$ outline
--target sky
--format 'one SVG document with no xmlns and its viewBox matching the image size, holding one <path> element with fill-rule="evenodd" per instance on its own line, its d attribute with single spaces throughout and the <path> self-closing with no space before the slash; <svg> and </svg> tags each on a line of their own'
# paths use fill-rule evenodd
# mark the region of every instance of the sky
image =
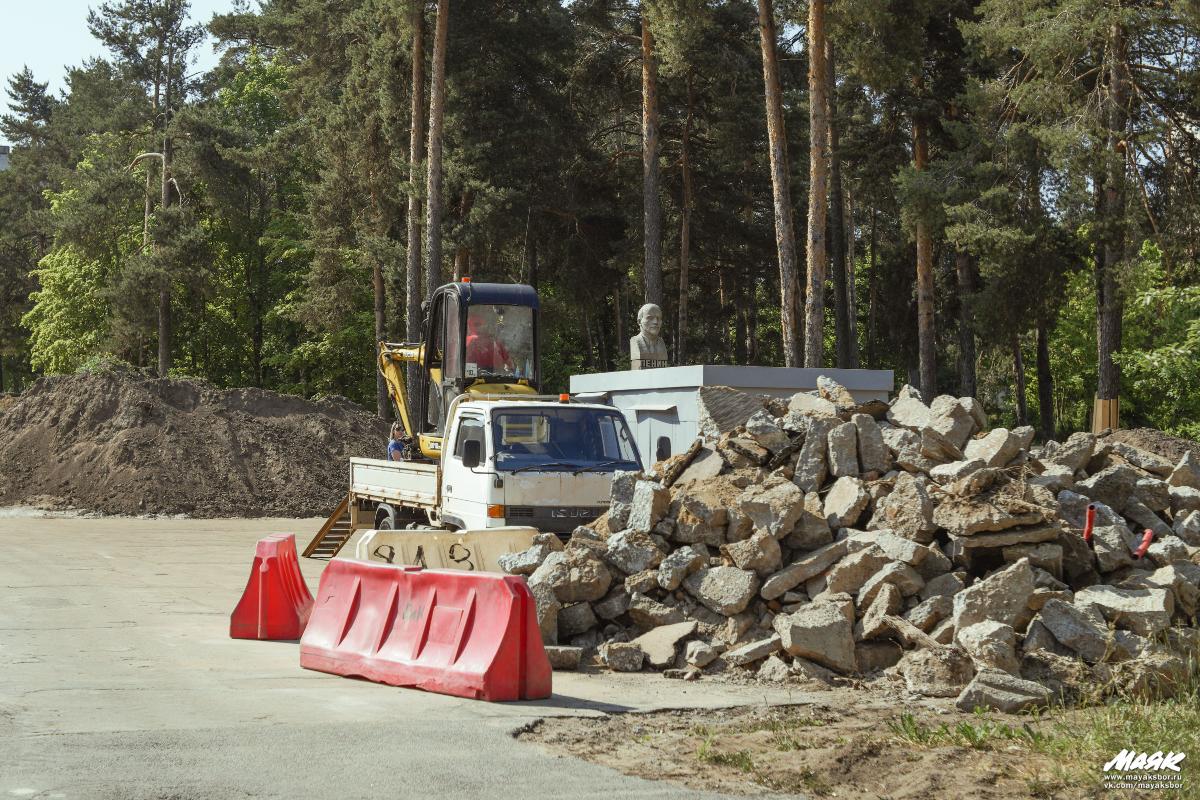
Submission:
<svg viewBox="0 0 1200 800">
<path fill-rule="evenodd" d="M 0 84 L 0 88 L 7 89 L 7 79 L 28 65 L 39 82 L 50 82 L 51 91 L 63 90 L 65 70 L 69 66 L 78 65 L 88 58 L 106 54 L 99 42 L 90 35 L 86 22 L 88 8 L 100 6 L 101 0 L 0 0 Z M 214 13 L 222 13 L 231 10 L 235 0 L 191 0 L 191 17 L 194 22 L 207 22 Z M 191 69 L 202 70 L 215 65 L 217 58 L 210 39 L 196 50 L 197 60 Z M 7 95 L 0 93 L 0 105 L 6 113 Z"/>
</svg>

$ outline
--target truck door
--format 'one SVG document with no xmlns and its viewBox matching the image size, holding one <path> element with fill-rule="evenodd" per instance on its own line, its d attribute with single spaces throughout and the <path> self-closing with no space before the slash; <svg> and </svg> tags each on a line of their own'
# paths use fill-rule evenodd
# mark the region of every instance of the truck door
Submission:
<svg viewBox="0 0 1200 800">
<path fill-rule="evenodd" d="M 488 519 L 487 510 L 490 494 L 492 470 L 488 462 L 487 437 L 483 418 L 475 415 L 462 415 L 457 423 L 443 463 L 442 509 L 441 516 L 442 520 L 464 529 L 486 528 Z M 465 443 L 471 440 L 479 441 L 484 461 L 474 470 L 468 469 L 463 463 L 463 451 Z"/>
</svg>

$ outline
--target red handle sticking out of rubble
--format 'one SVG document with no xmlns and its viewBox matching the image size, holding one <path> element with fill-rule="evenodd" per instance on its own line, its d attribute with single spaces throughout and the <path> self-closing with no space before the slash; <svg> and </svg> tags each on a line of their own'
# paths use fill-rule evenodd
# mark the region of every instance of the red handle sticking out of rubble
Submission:
<svg viewBox="0 0 1200 800">
<path fill-rule="evenodd" d="M 1085 526 L 1082 534 L 1084 541 L 1090 545 L 1092 538 L 1095 519 L 1096 509 L 1095 503 L 1090 503 L 1087 507 L 1086 513 Z"/>
<path fill-rule="evenodd" d="M 1143 558 L 1154 538 L 1154 532 L 1150 529 L 1145 529 L 1143 535 L 1141 542 L 1134 553 L 1134 558 L 1139 559 Z"/>
</svg>

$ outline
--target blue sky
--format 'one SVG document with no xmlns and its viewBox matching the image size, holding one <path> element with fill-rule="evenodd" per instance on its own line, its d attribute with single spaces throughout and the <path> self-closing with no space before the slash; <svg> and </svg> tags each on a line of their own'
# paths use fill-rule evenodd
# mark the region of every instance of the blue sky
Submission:
<svg viewBox="0 0 1200 800">
<path fill-rule="evenodd" d="M 57 91 L 64 87 L 64 76 L 66 67 L 82 63 L 85 59 L 106 54 L 100 44 L 89 33 L 86 22 L 88 8 L 100 6 L 101 0 L 0 0 L 0 89 L 7 89 L 7 79 L 27 65 L 33 70 L 37 80 L 50 83 L 52 90 Z M 222 13 L 232 9 L 235 0 L 191 0 L 192 20 L 207 22 L 214 13 Z M 212 49 L 212 41 L 200 45 L 193 70 L 211 67 L 217 58 Z M 0 92 L 0 105 L 6 113 L 7 95 Z"/>
</svg>

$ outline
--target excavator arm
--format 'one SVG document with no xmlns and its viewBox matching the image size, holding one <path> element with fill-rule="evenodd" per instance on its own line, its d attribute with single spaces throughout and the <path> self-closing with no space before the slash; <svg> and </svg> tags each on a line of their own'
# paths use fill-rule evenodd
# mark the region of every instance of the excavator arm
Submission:
<svg viewBox="0 0 1200 800">
<path fill-rule="evenodd" d="M 399 343 L 379 342 L 378 366 L 388 388 L 388 392 L 404 428 L 407 437 L 416 442 L 418 434 L 416 430 L 407 391 L 406 378 L 403 365 L 410 363 L 422 364 L 425 345 L 421 343 Z"/>
</svg>

